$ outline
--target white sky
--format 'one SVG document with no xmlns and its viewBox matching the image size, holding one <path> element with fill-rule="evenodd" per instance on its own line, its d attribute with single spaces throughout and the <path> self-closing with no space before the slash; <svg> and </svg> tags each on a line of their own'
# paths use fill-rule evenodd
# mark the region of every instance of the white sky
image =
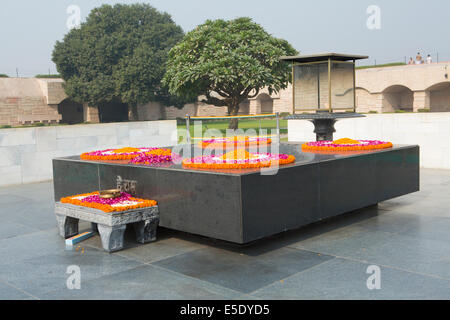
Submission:
<svg viewBox="0 0 450 320">
<path fill-rule="evenodd" d="M 68 31 L 66 23 L 69 16 L 66 12 L 69 5 L 76 5 L 80 7 L 83 21 L 91 9 L 103 4 L 146 2 L 161 11 L 167 11 L 186 32 L 208 19 L 224 18 L 228 19 L 244 16 L 250 17 L 275 36 L 288 40 L 295 48 L 303 53 L 336 52 L 370 55 L 370 59 L 361 64 L 383 63 L 403 61 L 405 57 L 415 56 L 418 50 L 425 56 L 431 53 L 435 61 L 438 53 L 440 61 L 450 61 L 450 0 L 318 0 L 314 1 L 290 0 L 187 0 L 118 1 L 98 0 L 17 0 L 11 1 L 1 0 L 0 5 L 0 72 L 15 76 L 18 67 L 20 76 L 33 76 L 39 73 L 56 73 L 56 69 L 51 60 L 51 53 L 56 40 L 61 40 Z M 366 11 L 370 5 L 377 5 L 381 10 L 381 30 L 368 30 L 366 23 L 369 16 Z"/>
</svg>

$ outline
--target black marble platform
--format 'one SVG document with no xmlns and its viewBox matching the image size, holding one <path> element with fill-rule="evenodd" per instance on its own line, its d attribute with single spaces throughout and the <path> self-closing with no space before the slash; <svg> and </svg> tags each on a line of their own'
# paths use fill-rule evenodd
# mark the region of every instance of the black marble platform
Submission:
<svg viewBox="0 0 450 320">
<path fill-rule="evenodd" d="M 351 211 L 373 205 L 392 198 L 419 191 L 419 146 L 396 145 L 391 149 L 367 152 L 333 154 L 307 153 L 301 152 L 301 144 L 288 144 L 279 145 L 279 152 L 296 155 L 296 163 L 281 166 L 275 175 L 261 175 L 260 169 L 236 170 L 200 170 L 184 169 L 179 163 L 168 167 L 153 167 L 103 161 L 85 161 L 76 156 L 53 159 L 55 199 L 71 195 L 113 188 L 116 184 L 116 176 L 137 181 L 136 196 L 157 200 L 160 211 L 160 225 L 167 228 L 241 244 L 246 243 Z"/>
</svg>

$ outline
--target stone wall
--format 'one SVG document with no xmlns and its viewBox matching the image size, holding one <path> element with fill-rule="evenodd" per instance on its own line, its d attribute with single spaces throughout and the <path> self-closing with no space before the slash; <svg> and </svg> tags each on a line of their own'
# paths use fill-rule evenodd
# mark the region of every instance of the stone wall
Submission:
<svg viewBox="0 0 450 320">
<path fill-rule="evenodd" d="M 336 130 L 334 137 L 336 139 L 348 137 L 354 139 L 382 140 L 389 141 L 395 144 L 411 144 L 420 146 L 421 158 L 421 166 L 427 168 L 450 169 L 450 131 L 450 113 L 408 113 L 404 114 L 371 114 L 364 118 L 347 119 L 338 121 L 335 126 Z M 288 120 L 288 135 L 289 141 L 315 141 L 315 137 L 313 125 L 309 121 L 299 120 Z"/>
<path fill-rule="evenodd" d="M 171 146 L 177 143 L 177 130 L 176 121 L 158 121 L 79 125 L 8 129 L 0 129 L 0 186 L 37 182 L 52 179 L 52 158 L 75 155 L 94 150 L 125 147 L 129 146 L 140 147 L 148 146 L 153 147 Z"/>
<path fill-rule="evenodd" d="M 196 116 L 197 114 L 197 104 L 186 104 L 183 109 L 179 109 L 173 106 L 164 108 L 165 119 L 169 119 L 173 120 L 174 119 L 181 118 L 185 119 L 187 113 L 192 116 Z"/>
<path fill-rule="evenodd" d="M 138 113 L 138 119 L 141 121 L 159 120 L 163 119 L 163 109 L 162 111 L 163 106 L 158 102 L 149 102 L 149 103 L 142 105 L 138 105 L 137 109 Z"/>
<path fill-rule="evenodd" d="M 228 112 L 228 111 L 227 107 L 220 107 L 204 104 L 206 103 L 198 103 L 197 106 L 197 116 L 202 117 L 224 116 L 226 116 Z"/>
<path fill-rule="evenodd" d="M 60 91 L 62 80 L 57 81 L 49 79 L 19 78 L 0 78 L 0 125 L 7 125 L 16 126 L 38 122 L 51 123 L 56 123 L 61 120 L 61 116 L 58 112 L 57 103 L 52 103 L 61 98 L 59 93 L 55 97 L 51 98 L 52 93 Z"/>
<path fill-rule="evenodd" d="M 418 111 L 420 109 L 429 109 L 433 112 L 450 111 L 450 95 L 449 62 L 426 65 L 401 66 L 364 69 L 356 70 L 356 96 L 358 112 L 394 112 L 398 110 Z M 0 125 L 9 125 L 16 126 L 33 122 L 58 122 L 62 119 L 58 111 L 58 106 L 68 97 L 63 90 L 63 79 L 33 79 L 0 78 Z M 199 102 L 192 104 L 187 104 L 182 110 L 174 107 L 165 107 L 154 101 L 138 107 L 139 120 L 152 120 L 185 118 L 186 114 L 203 117 L 227 115 L 227 108 L 211 106 Z M 292 85 L 276 94 L 269 95 L 267 90 L 261 90 L 259 95 L 242 103 L 240 114 L 259 114 L 270 111 L 284 113 L 292 113 Z M 344 107 L 348 104 L 352 105 L 352 91 L 348 89 L 350 82 L 345 73 L 340 72 L 334 77 L 333 98 L 338 107 Z M 99 122 L 98 108 L 84 105 L 83 121 L 93 123 Z M 321 76 L 321 101 L 322 107 L 328 107 L 327 76 Z M 311 102 L 303 101 L 305 106 L 316 103 L 317 97 L 312 96 Z M 311 88 L 315 88 L 317 84 L 315 77 L 311 82 Z M 300 91 L 297 98 L 306 98 Z"/>
<path fill-rule="evenodd" d="M 409 110 L 417 112 L 420 109 L 429 109 L 433 112 L 437 112 L 450 111 L 450 79 L 449 74 L 450 66 L 450 62 L 443 62 L 430 64 L 361 69 L 356 71 L 357 101 L 357 111 L 362 112 L 366 110 L 381 112 L 393 112 L 397 110 Z M 369 93 L 373 99 L 359 98 L 362 91 L 364 96 Z"/>
</svg>

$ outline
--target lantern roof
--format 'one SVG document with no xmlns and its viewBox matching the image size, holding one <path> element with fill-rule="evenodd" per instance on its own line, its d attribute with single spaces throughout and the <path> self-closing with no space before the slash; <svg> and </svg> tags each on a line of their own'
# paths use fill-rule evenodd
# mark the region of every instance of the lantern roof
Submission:
<svg viewBox="0 0 450 320">
<path fill-rule="evenodd" d="M 297 62 L 302 63 L 327 61 L 330 59 L 336 61 L 345 61 L 356 60 L 367 59 L 369 56 L 357 55 L 346 54 L 334 53 L 322 53 L 320 54 L 303 55 L 295 56 L 284 56 L 280 57 L 280 60 L 291 62 Z"/>
</svg>

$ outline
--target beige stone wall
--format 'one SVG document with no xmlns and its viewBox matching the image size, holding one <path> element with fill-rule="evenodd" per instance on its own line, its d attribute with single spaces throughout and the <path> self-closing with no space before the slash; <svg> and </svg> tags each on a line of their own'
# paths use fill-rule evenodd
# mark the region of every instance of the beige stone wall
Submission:
<svg viewBox="0 0 450 320">
<path fill-rule="evenodd" d="M 371 93 L 366 90 L 361 88 L 357 88 L 356 91 L 356 105 L 359 106 L 358 109 L 359 112 L 367 113 L 371 111 L 379 111 L 376 107 L 376 103 Z"/>
<path fill-rule="evenodd" d="M 197 116 L 203 117 L 222 116 L 226 116 L 228 112 L 227 107 L 219 107 L 202 103 L 198 103 L 197 106 Z"/>
<path fill-rule="evenodd" d="M 164 108 L 164 113 L 165 119 L 171 120 L 179 118 L 185 118 L 187 114 L 191 115 L 192 116 L 196 116 L 197 114 L 197 108 L 196 104 L 186 104 L 183 109 L 179 109 L 173 106 Z"/>
<path fill-rule="evenodd" d="M 142 105 L 138 105 L 137 109 L 138 113 L 138 119 L 141 120 L 145 121 L 154 120 L 161 120 L 163 117 L 162 108 L 164 107 L 158 102 L 149 102 L 149 103 Z"/>
<path fill-rule="evenodd" d="M 356 71 L 356 83 L 357 87 L 361 87 L 373 93 L 382 92 L 387 88 L 393 85 L 401 85 L 406 87 L 413 91 L 418 91 L 425 90 L 434 85 L 443 82 L 449 82 L 448 74 L 450 71 L 450 62 L 445 62 L 441 63 L 434 63 L 429 65 L 425 64 L 421 65 L 411 65 L 388 67 L 378 68 L 360 69 Z"/>
<path fill-rule="evenodd" d="M 1 98 L 0 99 L 0 125 L 18 125 L 18 108 L 19 98 L 15 97 L 3 97 Z"/>
<path fill-rule="evenodd" d="M 95 123 L 99 123 L 99 113 L 98 108 L 90 106 L 86 104 L 84 104 L 83 107 L 83 120 L 84 122 Z"/>
<path fill-rule="evenodd" d="M 38 81 L 41 88 L 45 103 L 51 105 L 56 105 L 60 103 L 64 100 L 68 98 L 65 92 L 63 87 L 64 81 L 61 79 L 33 79 Z"/>
<path fill-rule="evenodd" d="M 336 122 L 336 132 L 333 139 L 347 138 L 360 139 L 377 139 L 385 141 L 390 141 L 395 144 L 420 145 L 420 163 L 421 167 L 443 169 L 450 169 L 450 145 L 446 142 L 450 140 L 450 112 L 443 113 L 409 113 L 387 114 L 371 114 L 363 118 L 348 119 Z M 313 141 L 316 139 L 313 126 L 309 121 L 303 120 L 288 120 L 288 138 L 290 142 L 309 141 Z"/>
<path fill-rule="evenodd" d="M 78 155 L 84 152 L 114 148 L 150 146 L 160 147 L 177 145 L 177 128 L 176 121 L 145 121 L 139 122 L 96 124 L 81 124 L 66 126 L 39 127 L 29 128 L 0 129 L 0 186 L 6 186 L 10 185 L 43 181 L 52 179 L 52 158 Z"/>
<path fill-rule="evenodd" d="M 436 63 L 429 65 L 419 65 L 364 69 L 356 70 L 356 99 L 358 112 L 393 112 L 399 109 L 416 110 L 429 108 L 433 111 L 450 111 L 450 82 L 449 77 L 450 63 Z M 0 125 L 8 125 L 17 126 L 25 123 L 38 122 L 59 122 L 62 117 L 58 114 L 57 105 L 67 98 L 64 91 L 62 79 L 7 78 L 0 78 Z M 174 107 L 164 107 L 157 103 L 152 102 L 138 107 L 139 120 L 151 120 L 185 118 L 186 114 L 193 116 L 227 116 L 227 108 L 207 105 L 203 103 L 188 104 L 182 110 Z M 266 98 L 267 90 L 262 90 L 257 97 L 248 100 L 241 105 L 240 114 L 260 114 L 272 104 L 273 112 L 292 113 L 293 88 L 290 84 L 288 88 L 270 96 L 271 101 Z M 346 73 L 339 73 L 334 77 L 333 98 L 340 108 L 352 103 L 352 91 L 348 89 L 348 85 L 351 81 L 342 75 Z M 93 122 L 98 122 L 98 108 L 84 106 L 84 121 Z M 321 77 L 321 107 L 328 107 L 328 100 L 327 77 Z M 410 89 L 409 93 L 400 93 L 391 91 L 392 86 L 400 86 Z M 304 103 L 314 104 L 317 97 L 312 96 L 312 101 Z M 299 92 L 297 99 L 306 98 Z"/>
<path fill-rule="evenodd" d="M 53 104 L 47 104 L 47 99 L 48 92 L 46 82 L 38 79 L 30 78 L 0 78 L 0 125 L 7 125 L 16 126 L 38 122 L 49 123 L 56 123 L 61 120 L 61 116 L 59 115 L 57 105 Z"/>
<path fill-rule="evenodd" d="M 449 99 L 450 95 L 450 88 L 446 90 L 434 91 L 430 92 L 430 104 L 432 111 L 436 112 L 449 111 L 450 109 Z"/>
<path fill-rule="evenodd" d="M 417 111 L 420 109 L 429 109 L 432 111 L 450 111 L 450 81 L 449 77 L 450 65 L 449 61 L 448 62 L 438 63 L 419 65 L 411 65 L 357 70 L 356 75 L 356 83 L 357 87 L 362 88 L 369 92 L 373 98 L 372 100 L 363 98 L 358 100 L 357 111 L 364 112 L 364 110 L 372 109 L 381 112 L 393 112 L 400 109 Z M 401 88 L 405 88 L 405 90 L 392 90 L 393 87 Z M 361 94 L 362 90 L 358 90 L 357 94 Z M 372 105 L 365 104 L 365 102 L 371 103 Z"/>
<path fill-rule="evenodd" d="M 291 84 L 289 84 L 287 88 L 287 89 L 281 91 L 279 94 L 277 99 L 274 99 L 274 112 L 285 113 L 292 113 L 292 89 L 293 89 Z"/>
</svg>

